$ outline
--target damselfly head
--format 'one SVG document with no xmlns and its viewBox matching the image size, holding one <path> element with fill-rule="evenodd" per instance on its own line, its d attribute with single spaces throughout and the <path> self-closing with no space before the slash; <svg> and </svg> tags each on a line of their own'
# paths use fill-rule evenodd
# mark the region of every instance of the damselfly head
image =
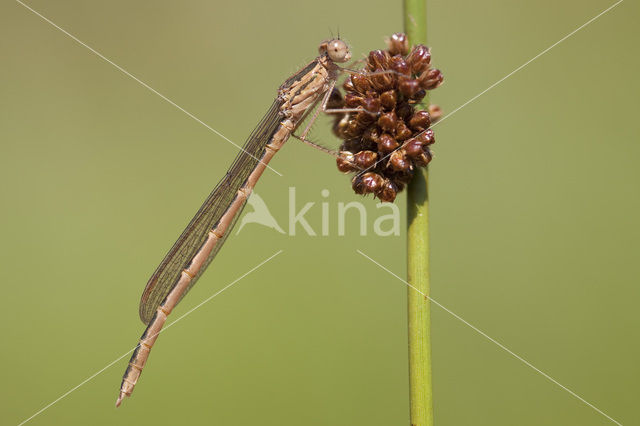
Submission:
<svg viewBox="0 0 640 426">
<path fill-rule="evenodd" d="M 334 62 L 345 62 L 351 59 L 351 54 L 347 45 L 345 42 L 339 39 L 331 39 L 333 40 L 326 41 L 321 44 L 318 51 L 322 54 L 327 54 L 330 59 Z"/>
</svg>

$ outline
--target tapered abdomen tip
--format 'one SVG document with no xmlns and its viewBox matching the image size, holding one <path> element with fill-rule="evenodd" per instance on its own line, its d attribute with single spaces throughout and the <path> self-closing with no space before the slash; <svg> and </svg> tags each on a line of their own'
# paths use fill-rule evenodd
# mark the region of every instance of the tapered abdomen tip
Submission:
<svg viewBox="0 0 640 426">
<path fill-rule="evenodd" d="M 116 407 L 119 407 L 124 399 L 126 395 L 124 392 L 120 392 L 119 398 L 118 396 L 115 406 L 116 404 Z"/>
</svg>

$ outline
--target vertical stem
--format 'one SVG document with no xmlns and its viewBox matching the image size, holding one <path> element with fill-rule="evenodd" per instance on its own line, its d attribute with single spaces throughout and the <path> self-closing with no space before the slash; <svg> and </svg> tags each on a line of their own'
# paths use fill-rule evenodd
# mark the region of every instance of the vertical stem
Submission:
<svg viewBox="0 0 640 426">
<path fill-rule="evenodd" d="M 430 331 L 430 303 L 427 297 L 430 293 L 429 276 L 428 201 L 428 170 L 419 168 L 408 186 L 407 209 L 407 270 L 408 282 L 415 288 L 408 287 L 408 328 L 410 395 L 410 418 L 412 426 L 433 426 L 432 379 Z M 411 44 L 426 44 L 427 38 L 426 15 L 426 0 L 404 0 L 404 28 Z"/>
</svg>

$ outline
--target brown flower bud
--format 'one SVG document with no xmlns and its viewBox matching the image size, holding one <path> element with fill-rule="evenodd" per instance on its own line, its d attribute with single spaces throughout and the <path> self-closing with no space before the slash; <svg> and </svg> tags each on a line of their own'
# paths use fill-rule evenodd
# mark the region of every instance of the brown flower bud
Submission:
<svg viewBox="0 0 640 426">
<path fill-rule="evenodd" d="M 409 64 L 411 71 L 414 75 L 419 75 L 423 72 L 428 69 L 431 61 L 431 56 L 429 48 L 423 45 L 415 45 L 407 57 L 407 63 Z"/>
<path fill-rule="evenodd" d="M 398 89 L 403 96 L 410 98 L 414 96 L 420 89 L 420 83 L 418 80 L 410 79 L 405 79 L 398 84 Z"/>
<path fill-rule="evenodd" d="M 352 74 L 350 79 L 355 90 L 356 91 L 361 94 L 365 94 L 368 91 L 372 90 L 371 84 L 369 80 L 366 75 L 360 74 Z"/>
<path fill-rule="evenodd" d="M 368 97 L 364 99 L 363 98 L 362 105 L 365 111 L 371 114 L 376 115 L 381 112 L 381 102 L 379 98 Z"/>
<path fill-rule="evenodd" d="M 423 143 L 419 140 L 415 138 L 412 138 L 406 141 L 404 145 L 404 149 L 406 153 L 409 157 L 414 159 L 419 157 L 423 152 Z"/>
<path fill-rule="evenodd" d="M 377 113 L 373 112 L 365 111 L 361 111 L 355 114 L 355 121 L 357 121 L 361 129 L 364 130 L 366 126 L 376 122 L 377 117 Z M 376 108 L 376 104 L 370 104 L 370 107 Z"/>
<path fill-rule="evenodd" d="M 398 73 L 409 76 L 411 73 L 411 68 L 404 59 L 400 56 L 393 56 L 389 62 L 390 68 Z"/>
<path fill-rule="evenodd" d="M 398 187 L 389 179 L 385 179 L 381 187 L 376 194 L 379 199 L 384 202 L 393 202 L 397 195 L 398 191 Z"/>
<path fill-rule="evenodd" d="M 411 100 L 415 102 L 419 102 L 426 96 L 426 92 L 424 89 L 420 88 L 411 98 Z"/>
<path fill-rule="evenodd" d="M 384 153 L 388 153 L 399 147 L 399 144 L 392 136 L 387 133 L 383 133 L 379 138 L 377 144 L 378 150 Z"/>
<path fill-rule="evenodd" d="M 404 122 L 400 121 L 399 121 L 396 127 L 395 132 L 395 138 L 399 141 L 403 141 L 409 138 L 413 135 L 413 132 L 408 128 Z"/>
<path fill-rule="evenodd" d="M 343 88 L 346 92 L 350 92 L 355 91 L 355 88 L 351 79 L 352 78 L 347 78 L 343 84 Z"/>
<path fill-rule="evenodd" d="M 359 95 L 352 93 L 346 93 L 346 94 L 343 101 L 344 105 L 348 108 L 355 108 L 361 105 L 363 101 L 363 97 Z"/>
<path fill-rule="evenodd" d="M 345 138 L 344 133 L 347 128 L 349 124 L 350 116 L 349 114 L 337 114 L 334 120 L 334 123 L 332 127 L 332 130 L 335 135 L 340 138 Z"/>
<path fill-rule="evenodd" d="M 393 172 L 390 177 L 395 184 L 400 188 L 404 188 L 404 184 L 408 184 L 411 181 L 414 174 L 414 168 L 412 167 L 407 170 L 400 172 Z"/>
<path fill-rule="evenodd" d="M 352 188 L 356 194 L 363 195 L 365 194 L 365 187 L 362 182 L 362 177 L 363 176 L 357 175 L 352 178 Z"/>
<path fill-rule="evenodd" d="M 434 104 L 430 104 L 428 107 L 428 111 L 431 118 L 431 123 L 435 123 L 441 118 L 443 113 L 441 108 L 438 105 Z"/>
<path fill-rule="evenodd" d="M 429 112 L 421 110 L 416 112 L 415 112 L 409 121 L 409 127 L 413 130 L 418 132 L 422 132 L 430 126 L 431 122 Z"/>
<path fill-rule="evenodd" d="M 353 153 L 346 151 L 341 151 L 336 159 L 337 167 L 340 172 L 347 173 L 357 170 L 355 169 L 354 164 L 355 157 Z"/>
<path fill-rule="evenodd" d="M 370 51 L 367 61 L 368 66 L 371 71 L 388 69 L 390 56 L 388 52 L 379 50 Z"/>
<path fill-rule="evenodd" d="M 369 141 L 377 143 L 379 139 L 380 135 L 380 130 L 376 127 L 378 126 L 370 126 L 363 132 L 362 139 L 365 141 Z"/>
<path fill-rule="evenodd" d="M 391 55 L 401 55 L 403 56 L 407 54 L 408 50 L 408 40 L 406 35 L 402 33 L 395 33 L 387 40 L 388 50 Z"/>
<path fill-rule="evenodd" d="M 372 116 L 365 112 L 358 112 L 355 119 L 351 119 L 346 129 L 345 133 L 347 137 L 352 138 L 362 139 L 363 134 L 373 121 L 375 121 L 375 117 Z"/>
<path fill-rule="evenodd" d="M 367 150 L 361 151 L 356 154 L 355 153 L 354 162 L 360 169 L 367 169 L 375 164 L 378 156 L 375 152 Z"/>
<path fill-rule="evenodd" d="M 424 167 L 424 166 L 428 165 L 432 158 L 432 154 L 428 147 L 424 147 L 422 152 L 420 156 L 419 156 L 414 160 L 416 164 L 416 165 Z"/>
<path fill-rule="evenodd" d="M 376 91 L 380 92 L 388 90 L 393 88 L 395 84 L 393 73 L 386 73 L 378 73 L 370 76 L 372 86 Z"/>
<path fill-rule="evenodd" d="M 391 154 L 389 158 L 388 164 L 393 170 L 400 171 L 405 171 L 410 168 L 411 164 L 405 153 L 404 149 L 398 149 Z"/>
<path fill-rule="evenodd" d="M 390 91 L 383 92 L 380 96 L 380 100 L 382 105 L 385 109 L 392 110 L 396 105 L 397 99 L 397 95 L 395 90 L 388 90 Z"/>
<path fill-rule="evenodd" d="M 397 106 L 396 111 L 397 116 L 401 119 L 405 121 L 409 119 L 409 117 L 413 115 L 414 110 L 412 106 L 405 102 Z"/>
<path fill-rule="evenodd" d="M 344 134 L 347 138 L 355 138 L 359 137 L 362 133 L 365 126 L 365 125 L 361 124 L 357 119 L 352 119 L 348 124 L 343 130 Z"/>
<path fill-rule="evenodd" d="M 442 84 L 444 78 L 440 70 L 436 69 L 429 69 L 421 74 L 418 80 L 420 81 L 420 85 L 423 89 L 428 90 L 432 90 L 438 87 Z"/>
<path fill-rule="evenodd" d="M 419 134 L 416 138 L 425 146 L 431 145 L 431 144 L 435 143 L 435 137 L 432 129 L 428 129 L 423 132 Z"/>
<path fill-rule="evenodd" d="M 384 131 L 391 132 L 396 128 L 397 122 L 397 117 L 394 111 L 381 114 L 377 122 L 378 126 Z"/>
<path fill-rule="evenodd" d="M 368 172 L 361 175 L 357 175 L 352 181 L 352 187 L 356 193 L 361 194 L 374 193 L 382 186 L 383 180 L 382 176 L 374 172 Z"/>
</svg>

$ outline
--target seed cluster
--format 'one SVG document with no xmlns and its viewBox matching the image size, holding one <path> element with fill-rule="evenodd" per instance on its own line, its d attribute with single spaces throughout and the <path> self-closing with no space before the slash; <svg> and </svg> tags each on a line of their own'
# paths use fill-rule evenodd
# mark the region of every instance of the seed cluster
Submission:
<svg viewBox="0 0 640 426">
<path fill-rule="evenodd" d="M 436 88 L 444 81 L 440 70 L 430 67 L 431 57 L 429 48 L 423 45 L 415 45 L 409 53 L 407 36 L 396 32 L 388 41 L 388 49 L 371 51 L 361 72 L 352 74 L 343 84 L 344 96 L 336 89 L 332 92 L 328 107 L 352 110 L 347 113 L 337 116 L 333 127 L 334 133 L 343 140 L 337 160 L 338 169 L 344 173 L 357 172 L 352 181 L 352 187 L 357 194 L 373 194 L 382 201 L 393 202 L 397 195 L 411 179 L 416 168 L 425 166 L 433 159 L 430 147 L 435 141 L 433 132 L 429 127 L 440 115 L 439 107 L 433 106 L 426 110 L 417 110 L 414 106 L 422 101 L 428 91 Z"/>
</svg>

